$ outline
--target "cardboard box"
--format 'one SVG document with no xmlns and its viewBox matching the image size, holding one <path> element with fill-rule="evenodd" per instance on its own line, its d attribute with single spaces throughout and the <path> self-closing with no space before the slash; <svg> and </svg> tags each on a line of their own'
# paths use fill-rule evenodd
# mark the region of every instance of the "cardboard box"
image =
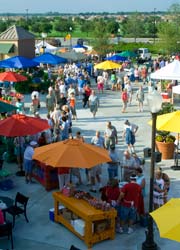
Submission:
<svg viewBox="0 0 180 250">
<path fill-rule="evenodd" d="M 68 210 L 70 209 L 64 208 L 62 210 L 62 215 L 66 220 L 71 221 L 72 219 L 72 211 Z"/>
<path fill-rule="evenodd" d="M 94 232 L 96 233 L 100 233 L 104 231 L 108 228 L 109 224 L 108 220 L 100 220 L 102 221 L 98 221 L 94 223 Z"/>
<path fill-rule="evenodd" d="M 81 219 L 78 219 L 74 220 L 74 227 L 75 231 L 76 231 L 82 236 L 84 236 L 85 222 L 85 221 Z"/>
</svg>

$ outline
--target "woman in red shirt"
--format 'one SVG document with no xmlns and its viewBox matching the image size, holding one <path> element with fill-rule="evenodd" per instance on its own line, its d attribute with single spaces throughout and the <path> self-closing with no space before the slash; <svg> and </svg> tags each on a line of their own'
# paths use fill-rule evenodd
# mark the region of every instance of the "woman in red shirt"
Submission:
<svg viewBox="0 0 180 250">
<path fill-rule="evenodd" d="M 84 87 L 83 100 L 83 107 L 85 108 L 88 103 L 88 108 L 89 106 L 89 96 L 90 96 L 92 91 L 89 85 L 88 84 Z"/>
</svg>

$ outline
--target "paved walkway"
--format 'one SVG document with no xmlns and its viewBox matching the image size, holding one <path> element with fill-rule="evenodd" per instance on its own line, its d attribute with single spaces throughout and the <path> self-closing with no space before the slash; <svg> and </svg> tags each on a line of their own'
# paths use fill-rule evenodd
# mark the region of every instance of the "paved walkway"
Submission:
<svg viewBox="0 0 180 250">
<path fill-rule="evenodd" d="M 29 223 L 27 223 L 22 216 L 18 218 L 13 232 L 14 238 L 14 249 L 17 250 L 58 250 L 69 249 L 72 244 L 83 250 L 87 249 L 86 245 L 82 241 L 63 226 L 49 220 L 49 209 L 53 207 L 52 191 L 48 192 L 39 183 L 31 184 L 25 184 L 24 177 L 17 177 L 15 174 L 17 168 L 16 164 L 6 164 L 4 166 L 11 170 L 12 174 L 11 178 L 14 182 L 15 186 L 11 191 L 0 191 L 0 195 L 8 196 L 14 198 L 17 191 L 19 191 L 30 197 L 28 205 L 28 211 Z M 100 95 L 100 107 L 96 117 L 94 120 L 89 110 L 81 108 L 81 104 L 79 101 L 77 113 L 78 115 L 78 120 L 73 123 L 73 135 L 77 130 L 81 130 L 82 134 L 88 142 L 98 128 L 103 133 L 106 121 L 110 120 L 116 127 L 118 131 L 118 136 L 119 138 L 118 149 L 121 156 L 126 146 L 121 136 L 124 122 L 128 118 L 132 123 L 136 123 L 139 127 L 137 135 L 136 150 L 139 156 L 143 155 L 143 147 L 150 147 L 151 139 L 151 127 L 146 123 L 150 118 L 150 114 L 147 105 L 145 104 L 144 112 L 142 113 L 137 112 L 137 105 L 134 96 L 132 105 L 127 108 L 127 113 L 121 114 L 121 107 L 120 94 L 117 92 L 112 92 L 110 91 Z M 141 249 L 141 245 L 145 238 L 145 228 L 136 225 L 134 233 L 130 235 L 126 234 L 116 234 L 115 240 L 108 240 L 98 243 L 93 246 L 93 250 L 106 250 L 113 249 L 130 250 Z M 171 187 L 169 195 L 171 197 L 178 197 L 180 189 L 180 171 L 174 171 L 169 168 L 174 164 L 172 160 L 159 162 L 157 165 L 162 167 L 171 178 Z M 155 231 L 155 239 L 159 246 L 164 250 L 175 249 L 173 250 L 179 249 L 179 243 L 165 239 L 160 239 L 157 228 Z M 146 207 L 148 207 L 149 173 L 149 163 L 150 159 L 146 159 L 146 163 L 144 170 L 147 181 L 147 188 Z M 0 248 L 6 249 L 11 246 L 7 244 L 7 239 L 0 240 Z M 107 173 L 106 166 L 104 166 L 103 177 L 103 183 L 105 184 L 107 180 Z M 42 101 L 41 115 L 45 117 L 45 105 Z M 25 101 L 27 102 L 26 106 L 29 107 L 29 96 L 26 96 Z M 45 96 L 41 96 L 41 100 L 43 100 Z M 85 178 L 83 170 L 82 172 L 83 178 Z M 81 187 L 87 190 L 85 185 Z"/>
</svg>

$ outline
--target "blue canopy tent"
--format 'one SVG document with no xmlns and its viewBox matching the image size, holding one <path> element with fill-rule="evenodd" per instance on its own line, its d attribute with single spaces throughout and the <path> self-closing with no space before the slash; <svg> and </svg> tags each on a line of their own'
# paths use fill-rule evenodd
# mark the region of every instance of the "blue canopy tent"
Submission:
<svg viewBox="0 0 180 250">
<path fill-rule="evenodd" d="M 74 46 L 72 47 L 76 49 L 80 48 L 84 49 L 88 49 L 89 48 L 83 45 L 77 44 Z"/>
<path fill-rule="evenodd" d="M 45 53 L 41 55 L 36 57 L 33 59 L 35 62 L 47 64 L 54 64 L 54 65 L 62 63 L 66 63 L 67 61 L 67 59 L 61 57 L 50 53 Z"/>
<path fill-rule="evenodd" d="M 25 57 L 19 56 L 16 56 L 0 61 L 0 68 L 19 68 L 17 69 L 26 68 L 34 67 L 38 65 L 39 65 L 39 63 L 34 61 L 31 59 Z"/>
<path fill-rule="evenodd" d="M 128 61 L 128 58 L 123 56 L 121 56 L 117 54 L 114 55 L 110 57 L 107 57 L 106 60 L 116 61 L 120 61 L 123 62 Z"/>
</svg>

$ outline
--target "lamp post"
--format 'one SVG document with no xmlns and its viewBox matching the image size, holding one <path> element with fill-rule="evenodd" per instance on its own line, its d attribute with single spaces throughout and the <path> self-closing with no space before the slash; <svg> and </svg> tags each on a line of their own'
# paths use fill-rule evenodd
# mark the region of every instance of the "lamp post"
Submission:
<svg viewBox="0 0 180 250">
<path fill-rule="evenodd" d="M 72 27 L 69 27 L 70 35 L 70 50 L 72 50 Z"/>
<path fill-rule="evenodd" d="M 117 38 L 119 39 L 117 39 L 119 44 L 120 40 L 120 34 L 121 30 L 122 29 L 118 28 L 118 34 Z"/>
<path fill-rule="evenodd" d="M 45 33 L 41 33 L 42 41 L 43 39 L 43 46 L 42 47 L 43 51 L 43 55 L 45 52 L 45 48 L 46 48 L 45 44 L 45 40 L 47 36 L 47 34 Z"/>
<path fill-rule="evenodd" d="M 155 144 L 156 124 L 157 114 L 160 110 L 162 105 L 162 97 L 158 92 L 154 90 L 152 93 L 148 94 L 147 100 L 148 104 L 152 117 L 152 129 L 151 148 L 151 156 L 150 175 L 150 180 L 149 199 L 149 213 L 153 211 L 153 198 L 154 178 L 155 158 Z M 142 250 L 157 250 L 158 248 L 157 244 L 154 242 L 153 223 L 153 219 L 149 214 L 148 221 L 148 227 L 146 233 L 146 239 L 142 244 Z"/>
<path fill-rule="evenodd" d="M 156 15 L 155 17 L 156 8 L 154 8 L 154 13 L 153 11 L 154 17 L 154 23 L 153 32 L 154 34 L 153 33 L 154 37 L 154 43 L 155 45 L 156 32 Z"/>
</svg>

